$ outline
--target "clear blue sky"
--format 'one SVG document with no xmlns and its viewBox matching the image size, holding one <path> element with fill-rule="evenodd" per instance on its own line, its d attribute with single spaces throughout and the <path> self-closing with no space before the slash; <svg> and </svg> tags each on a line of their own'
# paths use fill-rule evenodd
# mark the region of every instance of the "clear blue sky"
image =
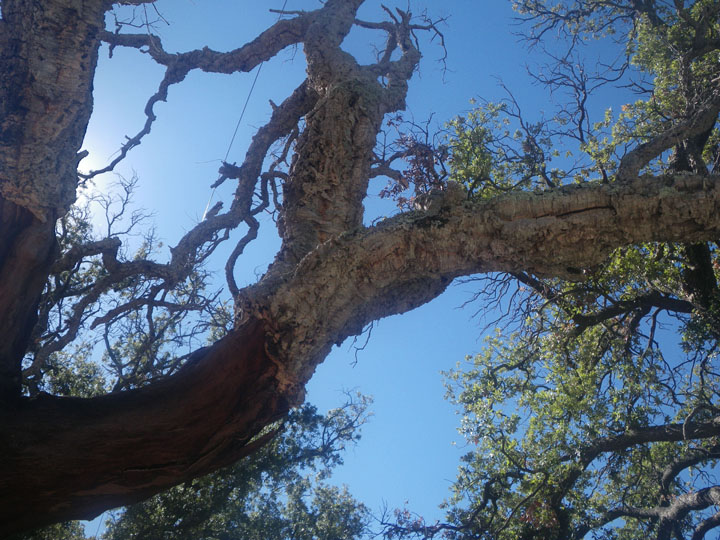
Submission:
<svg viewBox="0 0 720 540">
<path fill-rule="evenodd" d="M 377 512 L 385 502 L 390 509 L 405 506 L 433 520 L 443 518 L 437 506 L 447 495 L 463 448 L 456 431 L 459 418 L 445 399 L 441 373 L 482 348 L 481 319 L 471 317 L 478 306 L 458 309 L 475 292 L 470 284 L 453 286 L 443 297 L 409 314 L 385 319 L 376 324 L 367 347 L 356 356 L 349 342 L 336 349 L 319 369 L 308 387 L 308 400 L 324 410 L 342 403 L 342 389 L 356 389 L 375 398 L 374 417 L 364 429 L 361 444 L 345 456 L 345 466 L 338 470 L 333 480 L 347 484 L 353 494 Z M 156 106 L 158 118 L 151 132 L 116 170 L 128 177 L 135 171 L 142 181 L 135 202 L 155 213 L 158 235 L 170 246 L 203 215 L 215 179 L 255 73 L 227 76 L 192 73 L 184 83 L 171 88 L 168 103 Z M 532 86 L 523 66 L 531 58 L 515 36 L 509 0 L 414 0 L 410 3 L 415 14 L 426 10 L 431 17 L 449 17 L 443 28 L 447 47 L 447 71 L 437 62 L 443 52 L 436 43 L 423 43 L 424 60 L 411 85 L 408 117 L 422 122 L 432 114 L 437 125 L 468 109 L 470 97 L 503 98 L 498 78 L 514 91 L 525 111 L 552 111 L 543 89 Z M 118 149 L 125 135 L 134 135 L 144 122 L 143 109 L 146 98 L 152 94 L 163 72 L 137 51 L 117 49 L 110 61 L 104 49 L 95 86 L 95 110 L 85 144 L 92 154 L 80 167 L 99 168 Z M 267 8 L 281 8 L 284 0 L 262 2 L 242 0 L 158 0 L 157 7 L 172 25 L 158 25 L 166 49 L 182 51 L 207 45 L 219 51 L 240 47 L 277 19 Z M 278 103 L 303 80 L 304 62 L 301 50 L 288 50 L 264 66 L 228 160 L 240 162 L 253 132 L 270 117 L 269 98 Z M 279 246 L 272 223 L 265 223 L 262 237 L 249 248 L 237 267 L 238 285 L 252 283 L 265 269 Z M 362 56 L 371 54 L 368 32 L 351 34 L 347 49 Z M 372 195 L 366 205 L 373 216 L 393 212 L 392 206 Z M 360 17 L 367 19 L 380 19 L 379 0 L 367 0 Z M 315 0 L 288 0 L 287 10 L 314 9 L 320 4 Z M 228 195 L 230 184 L 213 196 L 215 201 Z M 226 250 L 215 256 L 214 264 L 221 269 Z M 385 0 L 391 6 L 407 7 L 407 1 Z M 379 190 L 386 181 L 378 179 L 372 189 Z M 99 188 L 108 180 L 99 179 Z"/>
</svg>

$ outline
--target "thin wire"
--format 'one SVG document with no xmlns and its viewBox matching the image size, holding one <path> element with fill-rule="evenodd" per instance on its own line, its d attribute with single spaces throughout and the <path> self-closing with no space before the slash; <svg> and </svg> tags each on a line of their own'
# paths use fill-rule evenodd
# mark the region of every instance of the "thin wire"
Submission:
<svg viewBox="0 0 720 540">
<path fill-rule="evenodd" d="M 236 125 L 223 161 L 226 162 L 232 147 L 240 126 L 250 100 L 264 62 L 263 60 L 259 65 L 254 79 L 239 118 Z M 212 190 L 205 208 L 201 221 L 205 220 L 208 211 L 215 192 L 217 188 L 217 186 Z"/>
<path fill-rule="evenodd" d="M 263 66 L 265 62 L 264 59 L 258 66 L 255 76 L 238 120 L 236 125 L 223 161 L 227 163 L 227 160 L 243 119 Z M 217 188 L 217 186 L 212 190 L 204 211 L 201 221 L 205 220 L 208 211 L 215 192 Z M 281 11 L 285 11 L 288 0 L 285 0 Z M 283 13 L 279 13 L 277 20 L 279 21 Z"/>
<path fill-rule="evenodd" d="M 249 92 L 245 102 L 231 139 L 226 153 L 223 161 L 226 161 L 228 157 L 232 147 L 248 105 L 253 92 L 260 74 L 264 61 L 262 61 L 259 65 Z"/>
<path fill-rule="evenodd" d="M 96 530 L 95 537 L 97 539 L 101 525 L 103 524 L 102 520 L 106 512 L 103 512 L 100 517 L 98 524 L 98 526 Z"/>
</svg>

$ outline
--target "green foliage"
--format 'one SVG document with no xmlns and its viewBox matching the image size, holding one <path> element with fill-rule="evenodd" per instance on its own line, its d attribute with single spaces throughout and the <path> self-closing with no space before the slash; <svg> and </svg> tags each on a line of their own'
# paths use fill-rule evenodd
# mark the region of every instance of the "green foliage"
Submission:
<svg viewBox="0 0 720 540">
<path fill-rule="evenodd" d="M 519 106 L 512 96 L 505 101 L 497 103 L 487 102 L 477 105 L 475 100 L 470 101 L 476 107 L 464 115 L 455 118 L 447 124 L 445 145 L 448 150 L 448 181 L 461 183 L 472 198 L 489 198 L 512 190 L 540 190 L 556 187 L 561 184 L 573 174 L 573 168 L 565 170 L 554 164 L 563 161 L 572 156 L 570 149 L 562 153 L 555 136 L 549 128 L 549 123 L 543 120 L 533 123 L 526 122 L 521 115 Z"/>
<path fill-rule="evenodd" d="M 492 182 L 497 185 L 495 192 L 503 187 L 508 187 L 506 179 L 495 181 L 490 177 L 499 162 L 490 146 L 495 141 L 495 133 L 503 127 L 498 119 L 503 107 L 491 103 L 485 108 L 479 108 L 469 112 L 466 116 L 457 117 L 448 124 L 449 134 L 452 151 L 449 162 L 453 179 L 465 186 L 471 191 L 484 183 Z"/>
<path fill-rule="evenodd" d="M 554 91 L 564 91 L 573 101 L 562 105 L 555 116 L 529 123 L 522 115 L 520 107 L 508 90 L 509 98 L 499 103 L 486 102 L 450 122 L 447 127 L 448 179 L 460 182 L 476 197 L 491 197 L 508 190 L 533 190 L 556 186 L 570 181 L 585 182 L 595 179 L 611 181 L 624 155 L 640 143 L 647 142 L 689 122 L 714 99 L 720 70 L 717 44 L 720 37 L 717 1 L 711 0 L 697 1 L 679 11 L 660 4 L 590 0 L 570 2 L 525 0 L 515 2 L 516 9 L 532 24 L 531 43 L 537 43 L 548 31 L 562 31 L 572 44 L 561 59 L 553 52 L 556 65 L 534 78 Z M 716 129 L 710 138 L 705 133 L 701 140 L 678 141 L 672 152 L 660 152 L 646 166 L 646 171 L 661 172 L 669 166 L 705 170 L 705 164 L 718 163 L 718 134 Z M 623 104 L 617 111 L 607 108 L 603 117 L 591 123 L 588 105 L 592 90 L 614 81 L 640 98 Z M 617 50 L 623 62 L 591 76 L 578 57 L 579 42 L 595 38 Z M 609 37 L 623 35 L 622 43 L 612 41 Z"/>
<path fill-rule="evenodd" d="M 312 406 L 307 405 L 292 412 L 281 432 L 270 444 L 232 467 L 173 488 L 146 501 L 114 514 L 108 522 L 108 529 L 103 537 L 107 540 L 148 539 L 191 539 L 195 540 L 252 539 L 326 539 L 359 537 L 368 526 L 369 514 L 366 507 L 352 498 L 345 488 L 341 489 L 324 483 L 334 466 L 342 463 L 341 453 L 347 445 L 359 439 L 358 429 L 367 417 L 368 398 L 360 396 L 356 400 L 321 417 Z"/>
<path fill-rule="evenodd" d="M 92 359 L 92 347 L 86 342 L 66 351 L 61 351 L 54 354 L 48 363 L 46 377 L 46 388 L 50 394 L 80 397 L 93 397 L 105 394 L 109 390 L 105 375 L 100 365 Z"/>
<path fill-rule="evenodd" d="M 255 453 L 226 469 L 182 484 L 138 504 L 112 512 L 99 540 L 329 540 L 359 538 L 367 531 L 370 519 L 369 510 L 350 495 L 345 487 L 339 488 L 327 483 L 333 468 L 341 464 L 343 450 L 360 439 L 359 429 L 368 417 L 369 398 L 358 394 L 341 407 L 320 416 L 314 406 L 306 405 L 293 411 L 285 421 L 268 429 L 279 430 L 271 442 Z M 75 522 L 53 526 L 13 540 L 86 540 L 80 524 Z"/>
<path fill-rule="evenodd" d="M 689 263 L 674 246 L 643 246 L 618 250 L 608 264 L 585 283 L 545 282 L 543 307 L 526 320 L 518 333 L 490 338 L 483 353 L 448 375 L 450 397 L 463 413 L 461 431 L 472 450 L 465 456 L 448 506 L 450 520 L 463 532 L 445 532 L 448 538 L 518 539 L 523 538 L 595 538 L 629 539 L 658 534 L 658 519 L 637 519 L 641 509 L 658 509 L 712 482 L 720 443 L 718 435 L 677 437 L 678 430 L 715 419 L 720 388 L 717 346 L 707 346 L 707 336 L 700 337 L 694 329 L 700 318 L 705 328 L 714 328 L 714 345 L 720 320 L 697 305 L 686 314 L 676 312 L 674 323 L 660 313 L 672 304 L 654 296 L 662 286 L 664 298 L 687 297 L 683 274 Z M 707 515 L 692 516 L 686 512 L 672 526 L 688 534 Z M 669 330 L 679 331 L 687 357 L 682 359 Z M 664 351 L 660 341 L 672 352 Z"/>
<path fill-rule="evenodd" d="M 584 282 L 563 282 L 521 273 L 488 279 L 487 298 L 496 300 L 503 286 L 514 292 L 505 321 L 517 331 L 497 330 L 482 353 L 448 374 L 448 395 L 462 413 L 460 430 L 468 445 L 447 509 L 447 523 L 432 525 L 403 514 L 385 528 L 386 538 L 402 537 L 499 540 L 588 538 L 609 540 L 691 538 L 698 540 L 720 524 L 718 500 L 709 495 L 720 483 L 716 469 L 720 454 L 720 380 L 718 349 L 720 330 L 720 262 L 717 243 L 630 246 L 617 250 L 602 267 L 586 270 Z M 720 3 L 715 0 L 669 2 L 517 0 L 514 6 L 530 26 L 528 41 L 546 48 L 553 63 L 535 79 L 555 91 L 565 91 L 571 98 L 552 119 L 528 123 L 511 93 L 501 104 L 485 103 L 448 125 L 448 179 L 463 184 L 474 198 L 492 197 L 507 191 L 546 189 L 573 182 L 613 181 L 626 156 L 639 156 L 641 171 L 662 174 L 689 172 L 701 175 L 720 172 L 717 89 L 720 76 Z M 635 92 L 634 98 L 614 111 L 608 107 L 600 121 L 589 122 L 591 91 L 612 82 Z M 579 58 L 584 44 L 593 39 L 614 48 L 619 62 L 591 76 Z M 565 36 L 564 51 L 544 37 Z"/>
<path fill-rule="evenodd" d="M 83 526 L 77 522 L 70 522 L 68 523 L 56 524 L 28 534 L 14 537 L 7 540 L 95 540 L 95 537 L 86 537 Z"/>
</svg>

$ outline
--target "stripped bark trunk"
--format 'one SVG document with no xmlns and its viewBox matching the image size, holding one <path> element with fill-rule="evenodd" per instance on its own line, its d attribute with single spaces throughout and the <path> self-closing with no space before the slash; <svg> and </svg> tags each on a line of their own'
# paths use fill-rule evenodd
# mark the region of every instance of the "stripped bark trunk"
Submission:
<svg viewBox="0 0 720 540">
<path fill-rule="evenodd" d="M 0 413 L 1 497 L 0 530 L 3 535 L 63 520 L 93 517 L 106 509 L 132 503 L 184 481 L 233 463 L 265 442 L 263 436 L 252 440 L 265 426 L 283 416 L 289 409 L 288 397 L 277 391 L 276 368 L 268 359 L 264 349 L 265 332 L 261 324 L 254 321 L 208 348 L 197 351 L 179 374 L 146 388 L 104 396 L 90 400 L 50 396 L 45 394 L 14 407 L 5 407 Z"/>
<path fill-rule="evenodd" d="M 21 361 L 28 347 L 31 334 L 37 319 L 38 302 L 47 278 L 47 274 L 56 254 L 53 221 L 41 222 L 28 210 L 0 197 L 0 290 L 0 325 L 3 337 L 0 341 L 0 406 L 12 404 L 20 398 L 21 382 Z"/>
</svg>

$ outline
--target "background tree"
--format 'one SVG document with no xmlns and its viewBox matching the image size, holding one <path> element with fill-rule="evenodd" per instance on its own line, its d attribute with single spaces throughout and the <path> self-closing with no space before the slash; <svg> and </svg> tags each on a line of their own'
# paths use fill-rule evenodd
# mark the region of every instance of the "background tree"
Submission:
<svg viewBox="0 0 720 540">
<path fill-rule="evenodd" d="M 367 532 L 370 520 L 369 510 L 352 497 L 346 490 L 326 483 L 334 467 L 342 463 L 341 455 L 347 444 L 359 441 L 359 427 L 366 419 L 368 398 L 357 396 L 324 417 L 318 414 L 314 407 L 307 405 L 292 411 L 283 424 L 271 427 L 277 434 L 272 442 L 240 464 L 185 483 L 128 508 L 112 511 L 100 535 L 90 538 L 113 540 L 137 538 L 150 539 L 204 539 L 219 538 L 272 539 L 299 538 L 316 539 L 359 538 Z M 13 536 L 13 540 L 85 540 L 87 532 L 79 522 L 69 522 L 44 528 L 29 534 Z"/>
<path fill-rule="evenodd" d="M 720 303 L 717 239 L 709 242 L 642 244 L 620 248 L 582 282 L 540 278 L 526 272 L 515 272 L 486 285 L 485 299 L 509 289 L 514 292 L 505 322 L 518 329 L 489 338 L 485 351 L 449 375 L 449 395 L 463 412 L 461 430 L 472 449 L 464 458 L 448 509 L 448 522 L 430 525 L 410 513 L 400 513 L 386 525 L 386 537 L 519 539 L 524 538 L 568 539 L 705 538 L 720 526 L 718 477 L 718 347 Z M 573 99 L 551 122 L 527 124 L 513 98 L 499 105 L 487 105 L 451 124 L 450 178 L 474 185 L 478 198 L 573 179 L 584 182 L 593 174 L 602 182 L 617 182 L 624 165 L 632 160 L 626 148 L 650 149 L 654 142 L 709 111 L 703 125 L 676 140 L 669 152 L 657 153 L 644 166 L 654 174 L 716 175 L 719 163 L 717 106 L 707 107 L 719 81 L 720 7 L 717 2 L 517 2 L 521 14 L 533 24 L 532 43 L 553 30 L 569 38 L 567 54 L 537 78 L 552 87 L 570 88 Z M 626 55 L 595 81 L 632 87 L 639 99 L 592 126 L 583 92 L 590 84 L 590 70 L 571 61 L 585 40 L 614 37 Z M 549 168 L 550 161 L 561 161 L 559 138 L 575 140 L 584 156 L 569 169 Z M 514 136 L 504 127 L 519 124 Z"/>
<path fill-rule="evenodd" d="M 359 538 L 367 531 L 370 518 L 368 508 L 351 497 L 346 488 L 341 489 L 324 482 L 335 466 L 342 463 L 341 453 L 347 444 L 359 439 L 358 428 L 365 421 L 367 398 L 356 399 L 322 417 L 309 405 L 292 411 L 273 441 L 244 461 L 229 468 L 178 486 L 113 515 L 108 522 L 108 530 L 100 537 L 110 540 L 134 538 L 200 539 L 205 538 L 283 539 L 288 538 L 309 539 Z"/>
<path fill-rule="evenodd" d="M 386 115 L 403 108 L 408 82 L 418 66 L 420 33 L 439 34 L 432 21 L 414 19 L 408 11 L 385 9 L 386 21 L 360 21 L 356 14 L 363 0 L 329 0 L 316 10 L 290 12 L 248 44 L 224 53 L 207 48 L 175 53 L 167 51 L 145 18 L 141 29 L 119 9 L 122 5 L 152 7 L 150 0 L 54 0 L 38 5 L 16 0 L 3 0 L 0 24 L 0 243 L 0 450 L 5 458 L 0 463 L 0 535 L 58 521 L 93 516 L 108 508 L 132 503 L 233 463 L 268 444 L 274 432 L 265 430 L 303 400 L 303 387 L 334 344 L 359 333 L 372 320 L 409 310 L 439 296 L 454 278 L 479 272 L 503 271 L 564 278 L 585 276 L 617 247 L 653 241 L 698 243 L 718 237 L 718 177 L 699 168 L 658 170 L 654 163 L 681 140 L 689 141 L 714 126 L 720 105 L 718 88 L 706 86 L 691 110 L 629 141 L 608 183 L 586 181 L 577 187 L 546 181 L 537 192 L 513 191 L 471 201 L 461 183 L 434 181 L 416 207 L 369 227 L 363 226 L 363 203 L 371 178 L 380 175 L 403 178 L 392 172 L 394 159 L 375 144 Z M 110 170 L 147 136 L 156 118 L 154 106 L 194 70 L 216 73 L 247 72 L 285 48 L 301 44 L 307 63 L 307 77 L 258 130 L 241 165 L 222 164 L 218 183 L 235 182 L 234 198 L 216 205 L 177 242 L 164 262 L 153 255 L 153 236 L 146 237 L 135 257 L 122 244 L 112 210 L 104 237 L 65 234 L 78 184 Z M 107 168 L 78 175 L 78 155 L 92 106 L 92 85 L 100 43 L 139 49 L 165 70 L 163 80 L 145 108 L 146 123 Z M 72 346 L 81 331 L 96 331 L 104 344 L 112 391 L 99 396 L 86 384 L 86 397 L 61 397 L 49 383 L 46 373 L 82 367 L 89 354 Z M 258 214 L 273 207 L 282 248 L 259 283 L 240 289 L 234 277 L 236 263 L 259 229 Z M 203 264 L 221 242 L 234 242 L 224 273 L 234 303 L 232 319 L 213 320 L 215 296 L 202 294 Z M 375 63 L 362 65 L 340 47 L 354 25 L 377 32 L 385 40 Z M 540 156 L 543 139 L 529 126 L 524 150 L 528 163 Z M 599 4 L 615 18 L 632 20 L 640 6 Z M 207 347 L 200 334 L 222 325 L 228 331 Z M 422 172 L 427 156 L 415 151 L 406 157 Z M 569 15 L 539 12 L 552 28 Z M 118 17 L 114 30 L 105 29 L 106 14 L 113 9 Z M 169 345 L 175 338 L 189 347 L 178 356 Z M 139 337 L 132 344 L 116 339 L 130 330 Z"/>
</svg>

